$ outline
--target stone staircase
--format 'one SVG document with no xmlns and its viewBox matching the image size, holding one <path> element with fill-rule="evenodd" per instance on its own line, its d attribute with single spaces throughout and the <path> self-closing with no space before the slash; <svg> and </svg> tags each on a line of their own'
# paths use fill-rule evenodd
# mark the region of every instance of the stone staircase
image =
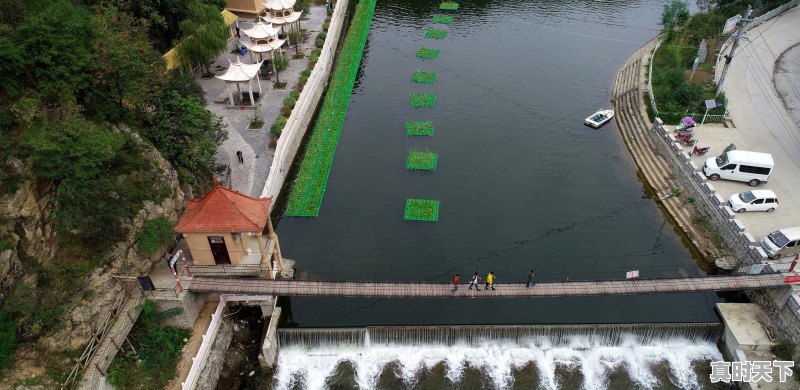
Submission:
<svg viewBox="0 0 800 390">
<path fill-rule="evenodd" d="M 647 116 L 644 95 L 646 91 L 646 67 L 649 61 L 649 57 L 658 40 L 657 37 L 637 50 L 630 58 L 617 75 L 613 89 L 612 100 L 615 106 L 615 119 L 621 135 L 638 167 L 643 180 L 676 223 L 694 243 L 693 237 L 701 236 L 692 222 L 693 208 L 686 204 L 686 198 L 673 196 L 675 190 L 681 190 L 681 186 L 667 163 L 658 152 L 648 132 L 653 131 L 652 124 Z"/>
</svg>

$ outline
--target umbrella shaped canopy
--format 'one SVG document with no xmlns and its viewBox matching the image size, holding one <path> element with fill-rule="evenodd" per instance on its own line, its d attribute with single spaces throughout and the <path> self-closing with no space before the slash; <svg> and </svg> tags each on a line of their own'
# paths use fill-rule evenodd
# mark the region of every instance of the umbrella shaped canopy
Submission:
<svg viewBox="0 0 800 390">
<path fill-rule="evenodd" d="M 295 4 L 297 0 L 266 0 L 263 4 L 265 8 L 272 10 L 278 10 L 291 9 Z"/>
<path fill-rule="evenodd" d="M 278 35 L 279 30 L 270 23 L 265 23 L 260 19 L 252 28 L 248 29 L 243 29 L 240 31 L 252 39 L 263 39 L 274 36 Z"/>
<path fill-rule="evenodd" d="M 257 74 L 263 61 L 253 64 L 243 64 L 237 57 L 237 62 L 235 63 L 231 61 L 230 65 L 225 74 L 216 77 L 222 80 L 230 82 L 246 82 L 254 78 Z"/>
</svg>

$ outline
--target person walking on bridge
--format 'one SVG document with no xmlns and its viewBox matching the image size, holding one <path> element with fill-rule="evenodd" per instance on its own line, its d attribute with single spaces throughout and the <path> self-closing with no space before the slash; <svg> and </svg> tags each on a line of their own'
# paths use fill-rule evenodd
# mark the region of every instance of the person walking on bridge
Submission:
<svg viewBox="0 0 800 390">
<path fill-rule="evenodd" d="M 494 276 L 493 272 L 489 272 L 487 276 L 486 281 L 485 289 L 488 290 L 491 288 L 491 290 L 495 290 L 494 286 L 493 285 L 494 280 Z"/>
<path fill-rule="evenodd" d="M 475 287 L 477 291 L 481 291 L 479 287 L 479 280 L 480 278 L 478 272 L 475 272 L 473 275 L 469 285 L 469 287 L 470 291 L 473 287 L 474 286 Z"/>
<path fill-rule="evenodd" d="M 459 274 L 455 274 L 455 275 L 453 278 L 453 287 L 451 291 L 454 295 L 457 292 L 459 283 Z"/>
<path fill-rule="evenodd" d="M 528 273 L 527 276 L 527 288 L 533 287 L 535 283 L 533 282 L 534 272 L 531 268 Z"/>
</svg>

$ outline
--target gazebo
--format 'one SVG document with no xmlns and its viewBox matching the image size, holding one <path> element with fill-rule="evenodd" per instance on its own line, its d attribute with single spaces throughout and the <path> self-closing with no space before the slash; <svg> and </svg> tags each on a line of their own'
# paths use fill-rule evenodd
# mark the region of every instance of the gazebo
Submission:
<svg viewBox="0 0 800 390">
<path fill-rule="evenodd" d="M 255 101 L 252 86 L 250 82 L 255 77 L 258 88 L 258 95 L 261 96 L 262 92 L 259 75 L 258 74 L 263 61 L 253 64 L 243 64 L 238 57 L 236 62 L 229 61 L 230 65 L 225 74 L 216 77 L 222 80 L 226 81 L 228 95 L 231 105 L 236 105 L 231 88 L 231 84 L 235 82 L 237 90 L 240 104 L 245 106 L 240 83 L 247 83 L 250 101 L 250 105 L 254 105 Z"/>
<path fill-rule="evenodd" d="M 250 51 L 251 60 L 255 61 L 252 56 L 253 53 L 259 54 L 259 60 L 263 60 L 262 54 L 271 53 L 275 50 L 280 48 L 285 42 L 285 39 L 278 39 L 278 29 L 271 24 L 259 20 L 252 28 L 240 30 L 241 32 L 251 39 L 240 42 Z"/>
<path fill-rule="evenodd" d="M 297 24 L 297 30 L 300 30 L 299 20 L 303 11 L 294 11 L 293 7 L 295 4 L 296 0 L 267 0 L 263 3 L 265 15 L 262 18 L 269 23 L 280 26 L 282 30 L 284 25 L 290 25 Z"/>
</svg>

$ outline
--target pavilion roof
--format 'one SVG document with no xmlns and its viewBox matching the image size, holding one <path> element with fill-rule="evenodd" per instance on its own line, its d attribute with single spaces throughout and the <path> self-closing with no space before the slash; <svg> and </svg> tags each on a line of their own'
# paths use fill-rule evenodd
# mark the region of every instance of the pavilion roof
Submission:
<svg viewBox="0 0 800 390">
<path fill-rule="evenodd" d="M 230 65 L 225 74 L 216 77 L 225 81 L 234 82 L 245 82 L 254 78 L 259 70 L 263 61 L 253 64 L 243 64 L 237 56 L 237 60 L 235 63 L 230 60 Z"/>
<path fill-rule="evenodd" d="M 270 23 L 265 23 L 260 19 L 252 28 L 248 29 L 243 29 L 240 31 L 253 39 L 262 39 L 278 35 L 279 30 Z"/>
<path fill-rule="evenodd" d="M 198 200 L 189 200 L 186 210 L 173 231 L 180 233 L 223 233 L 246 232 L 262 232 L 269 217 L 269 209 L 272 198 L 253 198 L 218 184 L 202 198 Z"/>
<path fill-rule="evenodd" d="M 241 41 L 242 44 L 249 50 L 254 53 L 267 53 L 273 50 L 279 49 L 286 41 L 285 39 L 277 39 L 265 44 L 259 44 L 254 41 Z"/>
<path fill-rule="evenodd" d="M 281 25 L 294 22 L 298 20 L 302 15 L 302 11 L 293 11 L 290 15 L 281 17 L 276 17 L 268 13 L 264 16 L 260 17 L 265 21 L 272 24 Z"/>
<path fill-rule="evenodd" d="M 295 4 L 297 0 L 267 0 L 262 4 L 265 8 L 273 10 L 278 10 L 291 9 Z"/>
</svg>

